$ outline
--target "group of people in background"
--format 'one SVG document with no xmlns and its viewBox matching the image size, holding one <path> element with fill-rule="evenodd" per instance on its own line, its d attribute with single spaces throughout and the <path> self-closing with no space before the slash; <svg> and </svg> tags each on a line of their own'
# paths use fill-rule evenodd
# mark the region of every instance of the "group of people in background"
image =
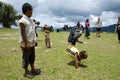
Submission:
<svg viewBox="0 0 120 80">
<path fill-rule="evenodd" d="M 94 26 L 95 24 L 96 30 L 96 37 L 101 37 L 100 33 L 101 33 L 102 22 L 99 17 L 98 19 L 95 23 Z M 91 39 L 89 38 L 90 34 L 90 28 L 89 30 L 90 26 L 89 19 L 86 19 L 85 24 L 85 36 L 87 39 Z M 118 37 L 118 41 L 120 44 L 120 15 L 118 18 L 118 21 L 116 25 L 115 32 L 117 32 Z"/>
<path fill-rule="evenodd" d="M 102 22 L 99 17 L 97 21 L 96 21 L 94 25 L 95 25 L 96 29 L 96 37 L 101 37 L 100 34 L 101 32 Z M 90 26 L 89 19 L 86 19 L 85 24 L 85 38 L 90 39 L 89 37 L 90 35 Z"/>
</svg>

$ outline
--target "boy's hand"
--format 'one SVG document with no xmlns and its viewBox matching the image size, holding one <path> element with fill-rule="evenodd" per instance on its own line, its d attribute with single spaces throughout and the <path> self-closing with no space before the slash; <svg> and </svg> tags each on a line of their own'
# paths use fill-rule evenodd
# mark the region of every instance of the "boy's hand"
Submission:
<svg viewBox="0 0 120 80">
<path fill-rule="evenodd" d="M 84 42 L 78 40 L 77 42 L 83 44 L 84 44 Z"/>
<path fill-rule="evenodd" d="M 29 49 L 30 47 L 27 43 L 25 46 L 26 49 Z"/>
</svg>

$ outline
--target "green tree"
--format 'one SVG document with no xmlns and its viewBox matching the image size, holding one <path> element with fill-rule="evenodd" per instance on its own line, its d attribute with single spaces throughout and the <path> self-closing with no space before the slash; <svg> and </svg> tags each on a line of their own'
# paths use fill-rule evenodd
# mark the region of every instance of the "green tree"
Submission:
<svg viewBox="0 0 120 80">
<path fill-rule="evenodd" d="M 14 9 L 12 5 L 5 3 L 4 3 L 0 1 L 0 23 L 3 23 L 3 27 L 11 28 L 10 27 L 10 25 L 14 23 L 15 23 L 16 17 L 16 13 L 17 13 Z"/>
</svg>

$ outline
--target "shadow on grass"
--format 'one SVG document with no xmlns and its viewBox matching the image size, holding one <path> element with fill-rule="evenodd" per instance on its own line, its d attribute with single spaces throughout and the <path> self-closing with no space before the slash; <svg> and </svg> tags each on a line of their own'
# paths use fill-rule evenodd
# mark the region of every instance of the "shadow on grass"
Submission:
<svg viewBox="0 0 120 80">
<path fill-rule="evenodd" d="M 68 63 L 67 64 L 71 66 L 75 66 L 75 61 L 73 60 Z M 89 66 L 82 64 L 84 65 L 80 65 L 80 64 L 78 65 L 82 68 L 87 68 Z"/>
</svg>

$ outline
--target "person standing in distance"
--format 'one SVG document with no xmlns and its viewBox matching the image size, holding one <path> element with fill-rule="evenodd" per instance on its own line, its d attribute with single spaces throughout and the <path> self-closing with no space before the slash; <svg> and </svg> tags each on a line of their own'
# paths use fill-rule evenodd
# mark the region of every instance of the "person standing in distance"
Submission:
<svg viewBox="0 0 120 80">
<path fill-rule="evenodd" d="M 99 17 L 98 20 L 95 24 L 96 28 L 96 37 L 102 37 L 100 35 L 101 31 L 102 23 Z"/>
<path fill-rule="evenodd" d="M 118 41 L 120 44 L 120 15 L 118 18 L 117 26 L 116 24 L 115 32 L 117 32 L 118 36 Z"/>
<path fill-rule="evenodd" d="M 85 36 L 87 39 L 91 39 L 89 38 L 90 34 L 90 29 L 89 31 L 90 26 L 89 19 L 86 19 L 85 24 Z"/>
</svg>

